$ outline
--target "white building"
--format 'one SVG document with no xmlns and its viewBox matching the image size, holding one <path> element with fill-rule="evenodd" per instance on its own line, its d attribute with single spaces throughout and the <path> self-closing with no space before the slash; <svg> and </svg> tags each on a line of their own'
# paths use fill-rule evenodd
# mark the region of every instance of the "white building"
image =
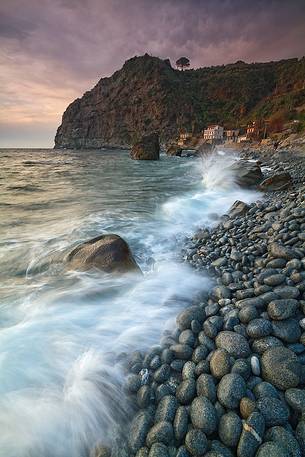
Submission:
<svg viewBox="0 0 305 457">
<path fill-rule="evenodd" d="M 224 129 L 222 126 L 216 125 L 210 125 L 203 131 L 204 140 L 211 141 L 216 141 L 223 140 L 224 133 Z"/>
</svg>

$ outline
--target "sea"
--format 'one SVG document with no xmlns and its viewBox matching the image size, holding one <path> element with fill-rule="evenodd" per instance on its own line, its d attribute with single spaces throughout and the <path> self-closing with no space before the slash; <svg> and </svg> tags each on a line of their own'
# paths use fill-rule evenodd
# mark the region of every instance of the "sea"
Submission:
<svg viewBox="0 0 305 457">
<path fill-rule="evenodd" d="M 119 426 L 118 419 L 130 422 L 131 415 L 124 387 L 126 376 L 122 361 L 135 350 L 143 351 L 159 343 L 163 333 L 173 330 L 177 314 L 197 296 L 212 287 L 211 279 L 189 267 L 181 258 L 181 251 L 187 237 L 192 236 L 196 230 L 216 224 L 216 219 L 227 211 L 236 199 L 250 202 L 257 199 L 257 193 L 238 188 L 227 166 L 238 157 L 221 150 L 208 157 L 186 158 L 161 156 L 159 161 L 136 161 L 129 158 L 128 151 L 105 150 L 0 149 L 0 457 L 87 457 L 96 443 L 110 443 Z M 85 272 L 68 270 L 65 260 L 67 254 L 78 244 L 105 233 L 116 233 L 127 241 L 143 274 L 112 275 L 95 270 Z"/>
</svg>

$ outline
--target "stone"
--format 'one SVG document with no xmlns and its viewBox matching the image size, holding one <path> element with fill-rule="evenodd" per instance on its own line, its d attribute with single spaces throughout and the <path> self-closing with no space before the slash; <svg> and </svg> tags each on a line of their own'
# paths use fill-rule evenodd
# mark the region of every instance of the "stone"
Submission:
<svg viewBox="0 0 305 457">
<path fill-rule="evenodd" d="M 261 373 L 260 366 L 260 362 L 258 357 L 254 355 L 252 355 L 250 360 L 252 372 L 255 376 L 260 376 L 260 371 Z"/>
<path fill-rule="evenodd" d="M 198 397 L 203 396 L 207 397 L 212 403 L 215 403 L 216 399 L 216 388 L 214 379 L 211 375 L 203 373 L 198 377 L 196 385 L 197 391 L 197 395 Z"/>
<path fill-rule="evenodd" d="M 210 452 L 207 453 L 203 456 L 206 457 L 234 457 L 234 455 L 232 451 L 218 440 L 213 440 L 211 443 L 210 448 L 211 448 Z"/>
<path fill-rule="evenodd" d="M 150 386 L 146 385 L 142 385 L 144 386 L 141 386 L 137 393 L 137 402 L 140 408 L 144 409 L 148 406 L 149 406 L 152 394 Z"/>
<path fill-rule="evenodd" d="M 177 451 L 177 453 L 175 457 L 191 457 L 191 455 L 185 446 L 180 446 Z"/>
<path fill-rule="evenodd" d="M 240 413 L 243 419 L 248 419 L 248 418 L 256 408 L 256 404 L 255 401 L 247 397 L 243 397 L 240 402 Z"/>
<path fill-rule="evenodd" d="M 183 440 L 187 432 L 188 428 L 188 413 L 187 408 L 183 406 L 179 406 L 177 410 L 175 415 L 173 427 L 174 431 L 174 435 L 177 441 L 179 441 L 179 442 Z"/>
<path fill-rule="evenodd" d="M 152 418 L 150 414 L 146 411 L 140 411 L 133 419 L 130 426 L 128 443 L 131 450 L 135 453 L 144 446 L 147 433 L 152 423 Z"/>
<path fill-rule="evenodd" d="M 271 256 L 275 258 L 282 258 L 287 260 L 291 260 L 297 258 L 299 258 L 299 254 L 292 248 L 283 245 L 275 242 L 268 244 L 268 249 Z"/>
<path fill-rule="evenodd" d="M 232 164 L 228 167 L 234 174 L 236 183 L 242 187 L 253 187 L 258 185 L 263 179 L 263 175 L 260 167 L 256 162 L 252 162 L 244 160 L 238 160 Z"/>
<path fill-rule="evenodd" d="M 256 398 L 257 399 L 261 399 L 266 397 L 273 398 L 279 398 L 278 392 L 276 388 L 271 384 L 267 382 L 260 382 L 253 388 L 253 392 Z"/>
<path fill-rule="evenodd" d="M 231 290 L 228 288 L 224 286 L 217 286 L 213 288 L 211 292 L 211 296 L 216 300 L 225 299 L 230 299 L 231 297 Z"/>
<path fill-rule="evenodd" d="M 208 398 L 203 396 L 201 397 L 196 397 L 193 401 L 190 408 L 190 416 L 192 423 L 194 427 L 202 430 L 205 434 L 209 435 L 215 431 L 217 426 L 217 416 L 216 411 L 213 405 Z"/>
<path fill-rule="evenodd" d="M 186 344 L 192 347 L 194 346 L 196 338 L 192 331 L 189 329 L 187 329 L 182 331 L 179 337 L 179 343 L 184 344 Z"/>
<path fill-rule="evenodd" d="M 194 398 L 196 393 L 196 381 L 193 379 L 183 380 L 182 382 L 178 387 L 176 391 L 176 396 L 179 402 L 183 405 L 189 404 Z"/>
<path fill-rule="evenodd" d="M 170 375 L 170 366 L 167 364 L 163 364 L 155 371 L 154 376 L 154 380 L 159 383 L 163 383 L 163 382 L 167 381 Z"/>
<path fill-rule="evenodd" d="M 239 416 L 234 412 L 230 412 L 223 415 L 220 420 L 218 430 L 219 437 L 224 444 L 229 447 L 236 447 L 239 441 L 242 430 L 242 422 Z"/>
<path fill-rule="evenodd" d="M 240 375 L 241 376 L 246 380 L 248 379 L 251 374 L 251 367 L 249 361 L 246 359 L 237 359 L 234 363 L 231 370 L 231 373 L 235 373 Z"/>
<path fill-rule="evenodd" d="M 159 138 L 156 133 L 150 133 L 152 134 L 145 135 L 137 142 L 133 145 L 130 154 L 130 158 L 137 160 L 159 160 L 160 149 Z"/>
<path fill-rule="evenodd" d="M 279 296 L 275 298 L 278 299 L 276 298 L 288 299 L 294 299 L 299 297 L 300 293 L 297 287 L 289 286 L 279 286 L 274 288 L 274 293 Z"/>
<path fill-rule="evenodd" d="M 250 354 L 250 348 L 248 342 L 244 336 L 235 332 L 227 331 L 221 331 L 217 336 L 215 341 L 217 348 L 225 349 L 231 356 L 238 358 L 248 357 Z"/>
<path fill-rule="evenodd" d="M 304 420 L 300 420 L 296 428 L 296 437 L 300 446 L 302 454 L 303 457 L 305 454 L 305 422 Z"/>
<path fill-rule="evenodd" d="M 270 427 L 278 425 L 284 425 L 287 423 L 289 416 L 289 411 L 287 407 L 280 399 L 272 397 L 261 397 L 257 402 L 257 407 L 258 409 L 264 417 L 266 426 Z"/>
<path fill-rule="evenodd" d="M 254 411 L 249 417 L 247 421 L 244 423 L 243 428 L 237 449 L 237 457 L 254 457 L 258 448 L 262 443 L 265 430 L 265 424 L 264 417 L 258 412 Z"/>
<path fill-rule="evenodd" d="M 298 321 L 292 318 L 279 321 L 272 321 L 272 334 L 286 343 L 296 343 L 299 341 L 301 334 L 301 329 Z"/>
<path fill-rule="evenodd" d="M 202 323 L 205 317 L 205 315 L 204 311 L 201 307 L 197 306 L 190 306 L 178 314 L 176 321 L 177 325 L 180 330 L 184 330 L 190 328 L 192 320 L 196 320 L 201 323 Z"/>
<path fill-rule="evenodd" d="M 107 273 L 112 273 L 141 272 L 141 271 L 133 257 L 127 242 L 117 235 L 113 234 L 108 234 L 99 236 L 79 245 L 70 252 L 66 258 L 69 269 L 80 270 L 82 271 L 94 268 L 98 269 Z"/>
<path fill-rule="evenodd" d="M 289 406 L 296 411 L 300 413 L 301 413 L 305 412 L 305 391 L 302 389 L 292 388 L 285 391 L 285 398 Z"/>
<path fill-rule="evenodd" d="M 211 373 L 215 378 L 220 379 L 226 374 L 228 374 L 230 371 L 231 366 L 230 361 L 230 356 L 228 352 L 224 349 L 218 349 L 214 351 L 210 360 L 210 369 Z"/>
<path fill-rule="evenodd" d="M 165 421 L 161 421 L 152 426 L 147 435 L 146 440 L 147 446 L 150 447 L 155 443 L 159 442 L 167 445 L 168 444 L 172 441 L 173 437 L 173 428 L 171 423 Z"/>
<path fill-rule="evenodd" d="M 239 217 L 245 215 L 250 208 L 250 206 L 242 201 L 236 200 L 231 207 L 228 212 L 229 217 L 232 218 Z"/>
<path fill-rule="evenodd" d="M 259 318 L 255 319 L 253 319 L 248 325 L 246 330 L 249 337 L 255 339 L 256 339 L 270 335 L 272 331 L 272 325 L 270 321 L 265 319 Z"/>
<path fill-rule="evenodd" d="M 170 457 L 167 446 L 161 443 L 154 443 L 151 447 L 150 451 L 149 452 L 148 457 Z"/>
<path fill-rule="evenodd" d="M 277 274 L 271 275 L 267 277 L 264 279 L 264 283 L 269 286 L 274 287 L 279 285 L 285 282 L 286 280 L 286 276 L 283 274 L 279 273 Z"/>
<path fill-rule="evenodd" d="M 246 392 L 246 384 L 244 379 L 240 375 L 233 373 L 231 373 L 224 376 L 220 381 L 217 388 L 217 396 L 221 404 L 225 407 L 229 409 L 233 409 L 237 408 L 242 397 L 244 397 Z"/>
<path fill-rule="evenodd" d="M 292 186 L 292 178 L 289 172 L 282 172 L 284 173 L 279 173 L 272 176 L 262 181 L 259 186 L 260 190 L 264 191 L 265 192 L 278 191 L 282 191 L 287 189 Z"/>
<path fill-rule="evenodd" d="M 174 354 L 177 359 L 188 360 L 192 357 L 193 350 L 192 347 L 189 346 L 184 344 L 177 344 L 170 347 Z"/>
<path fill-rule="evenodd" d="M 243 324 L 248 324 L 251 320 L 256 319 L 259 315 L 256 307 L 251 305 L 247 305 L 249 306 L 245 306 L 240 309 L 238 316 L 240 320 Z"/>
<path fill-rule="evenodd" d="M 290 457 L 290 454 L 279 444 L 275 442 L 264 442 L 259 448 L 256 454 L 256 457 Z"/>
<path fill-rule="evenodd" d="M 289 430 L 281 426 L 276 426 L 271 428 L 266 432 L 265 437 L 266 441 L 272 441 L 276 443 L 282 447 L 285 451 L 289 457 L 302 457 L 301 450 L 298 442 L 293 435 Z"/>
<path fill-rule="evenodd" d="M 278 346 L 266 350 L 263 354 L 261 359 L 262 373 L 263 379 L 271 383 L 280 390 L 286 390 L 298 386 L 300 382 L 302 374 L 302 367 L 298 360 L 297 356 L 290 350 L 285 347 Z"/>
<path fill-rule="evenodd" d="M 187 361 L 184 365 L 182 371 L 182 378 L 183 380 L 190 379 L 194 379 L 196 375 L 195 371 L 196 369 L 196 365 L 195 363 L 191 361 Z"/>
<path fill-rule="evenodd" d="M 259 339 L 257 339 L 253 342 L 252 346 L 252 350 L 257 353 L 260 354 L 264 353 L 268 348 L 279 346 L 283 346 L 283 345 L 282 341 L 275 337 L 271 336 L 267 336 Z"/>
<path fill-rule="evenodd" d="M 178 403 L 176 397 L 173 395 L 166 395 L 159 401 L 155 415 L 155 422 L 163 422 L 161 421 L 171 422 L 173 421 L 178 407 Z"/>
<path fill-rule="evenodd" d="M 272 318 L 270 319 L 278 320 L 282 320 L 287 319 L 294 316 L 296 314 L 299 305 L 297 300 L 293 299 L 279 299 L 281 300 L 277 300 L 271 301 L 268 305 L 267 309 L 268 315 Z"/>
<path fill-rule="evenodd" d="M 185 444 L 186 448 L 190 453 L 192 456 L 197 457 L 204 455 L 207 450 L 208 446 L 208 444 L 206 436 L 201 430 L 195 430 L 193 429 L 188 432 L 185 439 Z"/>
</svg>

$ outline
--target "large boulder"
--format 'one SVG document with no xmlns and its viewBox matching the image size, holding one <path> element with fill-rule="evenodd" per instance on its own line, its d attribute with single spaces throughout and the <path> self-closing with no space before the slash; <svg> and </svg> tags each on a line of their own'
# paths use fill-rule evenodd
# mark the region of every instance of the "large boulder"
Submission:
<svg viewBox="0 0 305 457">
<path fill-rule="evenodd" d="M 240 160 L 235 162 L 229 166 L 229 170 L 233 172 L 235 178 L 235 182 L 242 187 L 255 187 L 259 185 L 263 178 L 263 175 L 260 167 L 258 163 L 244 160 Z"/>
<path fill-rule="evenodd" d="M 266 192 L 271 191 L 280 191 L 288 189 L 292 184 L 292 178 L 289 172 L 283 172 L 270 177 L 261 182 L 261 183 L 259 187 L 261 190 Z"/>
<path fill-rule="evenodd" d="M 92 268 L 96 268 L 108 273 L 116 272 L 121 273 L 132 271 L 141 271 L 133 257 L 127 242 L 117 235 L 113 234 L 108 234 L 106 235 L 102 235 L 81 244 L 72 250 L 67 257 L 67 261 L 70 269 L 87 270 Z"/>
<path fill-rule="evenodd" d="M 137 160 L 159 160 L 160 149 L 159 138 L 156 132 L 148 135 L 143 136 L 140 141 L 136 142 L 133 146 L 130 153 L 130 158 Z"/>
<path fill-rule="evenodd" d="M 251 207 L 247 204 L 239 200 L 236 200 L 233 204 L 229 210 L 228 214 L 230 218 L 233 218 L 245 215 L 250 208 Z"/>
</svg>

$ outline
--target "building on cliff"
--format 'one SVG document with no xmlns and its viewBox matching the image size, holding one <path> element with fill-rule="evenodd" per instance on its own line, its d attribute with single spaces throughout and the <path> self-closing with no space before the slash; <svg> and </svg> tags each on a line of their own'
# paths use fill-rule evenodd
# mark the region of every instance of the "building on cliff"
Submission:
<svg viewBox="0 0 305 457">
<path fill-rule="evenodd" d="M 211 125 L 204 129 L 203 136 L 205 141 L 212 142 L 214 143 L 223 141 L 224 135 L 224 129 L 222 126 L 218 125 Z"/>
<path fill-rule="evenodd" d="M 231 142 L 237 142 L 237 141 L 239 134 L 240 130 L 238 129 L 229 129 L 224 131 L 224 136 L 226 140 L 226 141 Z"/>
</svg>

